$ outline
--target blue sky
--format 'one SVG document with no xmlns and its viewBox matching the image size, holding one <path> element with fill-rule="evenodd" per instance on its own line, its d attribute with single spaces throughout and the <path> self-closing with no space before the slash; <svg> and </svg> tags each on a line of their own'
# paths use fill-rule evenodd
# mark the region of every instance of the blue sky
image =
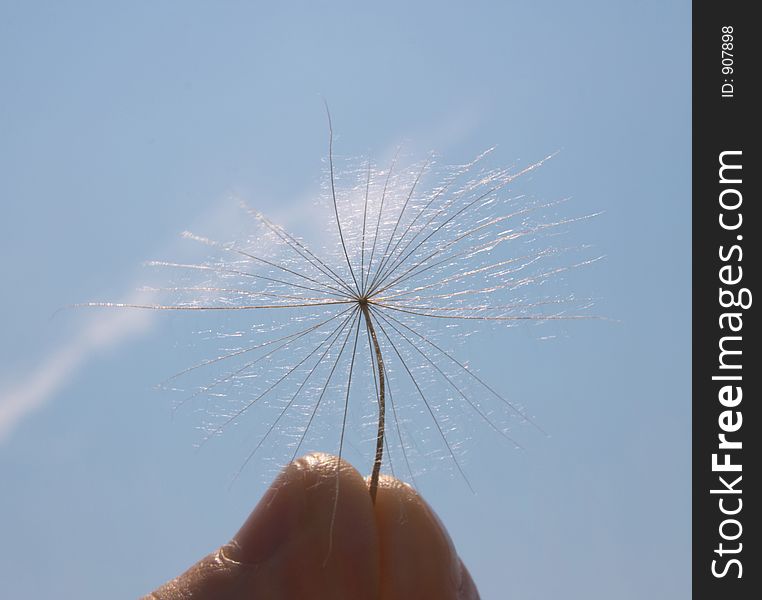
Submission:
<svg viewBox="0 0 762 600">
<path fill-rule="evenodd" d="M 432 468 L 423 473 L 421 489 L 446 525 L 485 598 L 688 598 L 690 589 L 690 3 L 562 2 L 386 3 L 380 9 L 350 3 L 292 3 L 278 7 L 250 2 L 164 2 L 0 2 L 0 276 L 4 289 L 0 299 L 0 584 L 5 597 L 131 598 L 149 590 L 229 538 L 260 496 L 270 474 L 249 472 L 228 488 L 247 446 L 231 435 L 196 451 L 198 415 L 188 410 L 171 415 L 172 396 L 152 386 L 194 361 L 191 332 L 206 326 L 198 317 L 73 311 L 51 314 L 72 302 L 127 298 L 147 279 L 142 261 L 187 256 L 180 231 L 227 232 L 237 223 L 233 195 L 280 217 L 306 236 L 311 232 L 300 214 L 321 186 L 327 135 L 322 96 L 329 100 L 341 154 L 387 158 L 401 141 L 412 154 L 435 150 L 449 162 L 466 161 L 492 145 L 504 165 L 560 153 L 522 186 L 540 198 L 570 197 L 571 214 L 604 213 L 570 232 L 571 239 L 606 259 L 572 274 L 565 285 L 596 300 L 595 311 L 613 320 L 561 324 L 550 332 L 522 326 L 468 350 L 481 373 L 525 405 L 551 437 L 522 432 L 523 453 L 480 439 L 469 455 L 468 472 L 477 493 Z"/>
</svg>

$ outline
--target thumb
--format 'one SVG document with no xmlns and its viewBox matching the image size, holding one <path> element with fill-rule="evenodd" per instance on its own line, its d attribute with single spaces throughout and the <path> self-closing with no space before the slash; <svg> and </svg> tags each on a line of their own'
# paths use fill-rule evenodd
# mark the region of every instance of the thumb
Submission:
<svg viewBox="0 0 762 600">
<path fill-rule="evenodd" d="M 376 597 L 379 586 L 379 545 L 373 509 L 365 481 L 351 465 L 326 454 L 312 454 L 292 462 L 278 476 L 232 541 L 198 562 L 182 575 L 159 588 L 146 598 L 173 600 L 192 598 L 196 600 L 234 600 L 257 597 L 288 600 L 296 598 L 365 600 Z"/>
</svg>

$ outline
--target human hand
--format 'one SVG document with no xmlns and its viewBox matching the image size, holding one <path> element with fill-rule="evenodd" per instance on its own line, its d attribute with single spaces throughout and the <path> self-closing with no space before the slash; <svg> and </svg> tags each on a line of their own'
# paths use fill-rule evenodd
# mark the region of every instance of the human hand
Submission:
<svg viewBox="0 0 762 600">
<path fill-rule="evenodd" d="M 458 556 L 444 527 L 422 498 L 408 485 L 390 477 L 381 476 L 375 505 L 371 501 L 366 480 L 348 463 L 342 460 L 339 467 L 339 493 L 336 501 L 336 458 L 325 454 L 311 454 L 294 461 L 281 472 L 232 541 L 201 560 L 183 574 L 154 591 L 146 599 L 242 600 L 250 598 L 273 600 L 408 600 L 479 600 L 479 594 L 467 570 Z"/>
</svg>

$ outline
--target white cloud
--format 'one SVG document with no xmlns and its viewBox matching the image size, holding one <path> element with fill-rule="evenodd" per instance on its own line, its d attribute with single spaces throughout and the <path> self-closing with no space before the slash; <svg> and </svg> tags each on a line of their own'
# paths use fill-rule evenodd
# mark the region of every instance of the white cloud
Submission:
<svg viewBox="0 0 762 600">
<path fill-rule="evenodd" d="M 156 311 L 135 309 L 104 309 L 97 309 L 75 337 L 70 339 L 26 373 L 12 381 L 0 381 L 0 444 L 8 440 L 23 419 L 40 410 L 56 396 L 97 353 L 113 348 L 151 331 L 158 315 Z M 242 214 L 238 199 L 229 197 L 195 220 L 198 227 L 194 228 L 224 240 L 240 223 Z M 183 243 L 178 236 L 156 256 L 189 259 L 206 250 L 203 245 Z M 302 208 L 277 215 L 279 223 L 283 224 L 298 220 L 314 218 L 314 208 L 309 207 L 309 203 L 299 203 Z M 151 304 L 153 294 L 144 291 L 132 294 L 125 302 L 132 304 Z M 127 289 L 135 289 L 147 283 L 143 280 Z"/>
<path fill-rule="evenodd" d="M 51 354 L 35 369 L 0 394 L 0 443 L 6 440 L 24 418 L 43 407 L 76 373 L 95 353 L 118 345 L 149 330 L 155 315 L 152 311 L 136 311 L 109 310 L 93 317 L 78 334 L 63 347 Z"/>
</svg>

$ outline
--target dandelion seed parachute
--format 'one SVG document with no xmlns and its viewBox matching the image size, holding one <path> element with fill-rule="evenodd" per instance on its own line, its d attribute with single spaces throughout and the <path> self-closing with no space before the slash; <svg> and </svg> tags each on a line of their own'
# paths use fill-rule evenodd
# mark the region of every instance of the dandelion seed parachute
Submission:
<svg viewBox="0 0 762 600">
<path fill-rule="evenodd" d="M 252 208 L 243 208 L 254 232 L 247 238 L 225 244 L 186 231 L 185 238 L 208 246 L 216 258 L 197 264 L 156 261 L 150 265 L 175 273 L 176 282 L 158 290 L 168 297 L 165 303 L 139 305 L 96 303 L 92 305 L 182 311 L 209 311 L 236 315 L 238 346 L 219 349 L 217 355 L 184 369 L 164 382 L 169 386 L 198 378 L 201 382 L 180 404 L 199 398 L 221 400 L 207 429 L 207 440 L 259 410 L 258 439 L 240 470 L 275 436 L 297 455 L 303 448 L 321 416 L 340 425 L 338 456 L 354 445 L 347 435 L 357 429 L 359 446 L 372 449 L 373 465 L 369 491 L 374 499 L 383 462 L 394 472 L 393 453 L 415 481 L 410 454 L 443 455 L 468 482 L 458 455 L 461 443 L 453 438 L 465 419 L 470 419 L 519 446 L 508 433 L 511 418 L 533 423 L 523 410 L 474 372 L 451 347 L 482 327 L 507 327 L 525 321 L 589 318 L 574 297 L 545 297 L 537 291 L 541 284 L 591 260 L 563 264 L 564 250 L 546 246 L 545 236 L 576 219 L 541 220 L 557 203 L 541 203 L 510 192 L 511 182 L 539 167 L 545 160 L 520 169 L 488 169 L 490 150 L 464 166 L 442 167 L 432 157 L 407 165 L 397 155 L 389 165 L 380 168 L 367 161 L 335 169 L 331 132 L 323 209 L 326 221 L 319 250 Z M 372 434 L 364 433 L 363 423 L 374 423 Z"/>
</svg>

